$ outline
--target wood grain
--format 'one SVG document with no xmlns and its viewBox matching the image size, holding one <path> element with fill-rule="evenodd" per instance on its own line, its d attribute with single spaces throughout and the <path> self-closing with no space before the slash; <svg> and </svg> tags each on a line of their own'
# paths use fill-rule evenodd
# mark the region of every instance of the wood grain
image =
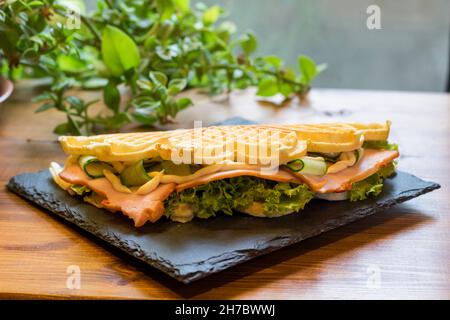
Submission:
<svg viewBox="0 0 450 320">
<path fill-rule="evenodd" d="M 351 299 L 372 298 L 381 299 L 450 298 L 450 202 L 449 198 L 450 176 L 450 95 L 444 94 L 335 90 L 314 90 L 311 95 L 309 105 L 301 105 L 296 101 L 281 107 L 257 101 L 252 90 L 234 93 L 229 97 L 216 97 L 212 99 L 194 92 L 189 94 L 196 102 L 196 106 L 180 113 L 175 124 L 168 127 L 191 127 L 194 120 L 202 120 L 206 124 L 233 116 L 240 116 L 262 122 L 360 121 L 393 121 L 392 138 L 401 145 L 400 169 L 440 183 L 441 189 L 390 210 L 252 261 L 187 286 L 183 285 L 104 244 L 84 232 L 45 212 L 6 190 L 5 185 L 11 176 L 23 172 L 44 169 L 51 160 L 61 161 L 65 158 L 50 129 L 65 118 L 56 112 L 33 114 L 37 106 L 30 102 L 33 92 L 28 88 L 19 86 L 10 100 L 0 106 L 0 234 L 0 298 L 123 298 L 166 299 L 181 298 L 204 299 L 316 299 Z M 66 271 L 69 265 L 78 265 L 81 270 L 81 289 L 67 289 L 66 284 L 68 275 Z M 82 92 L 83 96 L 92 96 L 90 92 Z"/>
</svg>

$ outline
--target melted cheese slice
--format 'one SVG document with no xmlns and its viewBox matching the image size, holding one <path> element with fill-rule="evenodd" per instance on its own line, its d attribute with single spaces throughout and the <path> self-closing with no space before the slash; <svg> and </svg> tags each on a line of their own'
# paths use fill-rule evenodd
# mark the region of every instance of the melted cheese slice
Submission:
<svg viewBox="0 0 450 320">
<path fill-rule="evenodd" d="M 81 168 L 76 163 L 67 167 L 64 171 L 60 173 L 60 177 L 65 181 L 74 184 L 84 185 L 105 198 L 101 203 L 104 207 L 113 212 L 120 211 L 133 220 L 136 227 L 140 227 L 148 221 L 154 222 L 161 218 L 164 212 L 164 207 L 163 202 L 175 189 L 175 183 L 164 184 L 160 184 L 156 189 L 149 193 L 144 195 L 124 193 L 115 190 L 109 181 L 105 178 L 92 179 L 87 176 Z"/>
<path fill-rule="evenodd" d="M 345 169 L 336 173 L 332 173 L 321 176 L 309 175 L 297 173 L 292 173 L 309 186 L 314 192 L 325 193 L 340 192 L 350 190 L 352 183 L 363 180 L 375 173 L 384 166 L 390 163 L 399 156 L 398 151 L 390 150 L 385 150 L 365 149 L 363 156 L 358 163 L 351 167 Z"/>
</svg>

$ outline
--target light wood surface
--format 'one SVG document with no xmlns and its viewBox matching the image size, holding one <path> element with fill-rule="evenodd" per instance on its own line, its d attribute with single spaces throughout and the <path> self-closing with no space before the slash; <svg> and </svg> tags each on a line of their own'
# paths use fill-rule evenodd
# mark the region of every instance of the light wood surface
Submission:
<svg viewBox="0 0 450 320">
<path fill-rule="evenodd" d="M 280 107 L 258 102 L 252 91 L 234 93 L 228 100 L 223 97 L 210 98 L 192 93 L 197 105 L 180 113 L 174 126 L 189 127 L 194 120 L 203 120 L 205 124 L 234 116 L 240 116 L 262 122 L 303 122 L 344 120 L 381 121 L 388 119 L 393 121 L 391 140 L 399 142 L 401 150 L 400 169 L 441 184 L 441 189 L 360 221 L 246 263 L 189 285 L 183 285 L 133 259 L 77 229 L 6 190 L 5 185 L 14 174 L 45 169 L 51 160 L 61 161 L 65 158 L 50 130 L 64 117 L 56 112 L 33 113 L 37 105 L 30 102 L 33 93 L 29 89 L 19 86 L 10 100 L 0 106 L 0 298 L 129 298 L 166 299 L 170 298 L 219 299 L 339 299 L 450 298 L 450 203 L 449 199 L 450 173 L 450 95 L 446 94 L 332 90 L 313 90 L 308 106 L 296 102 Z M 67 268 L 72 265 L 79 266 L 81 271 L 81 289 L 67 289 Z M 85 97 L 93 93 L 82 93 Z"/>
</svg>

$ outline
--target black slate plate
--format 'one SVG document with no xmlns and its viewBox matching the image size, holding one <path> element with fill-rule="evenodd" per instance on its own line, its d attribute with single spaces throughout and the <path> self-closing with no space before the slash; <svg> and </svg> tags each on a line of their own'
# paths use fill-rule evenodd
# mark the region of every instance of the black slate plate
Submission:
<svg viewBox="0 0 450 320">
<path fill-rule="evenodd" d="M 116 247 L 183 282 L 188 283 L 261 255 L 303 240 L 362 218 L 441 187 L 436 183 L 424 181 L 408 173 L 400 172 L 394 177 L 386 180 L 383 192 L 379 197 L 359 202 L 338 202 L 332 203 L 320 200 L 312 200 L 301 213 L 273 219 L 260 219 L 238 214 L 231 217 L 225 215 L 206 220 L 198 219 L 186 224 L 179 224 L 163 219 L 155 224 L 148 224 L 141 228 L 134 228 L 131 220 L 120 214 L 114 214 L 102 209 L 96 208 L 76 198 L 70 196 L 54 184 L 47 170 L 36 173 L 25 173 L 12 178 L 7 186 L 10 190 L 75 224 Z"/>
</svg>

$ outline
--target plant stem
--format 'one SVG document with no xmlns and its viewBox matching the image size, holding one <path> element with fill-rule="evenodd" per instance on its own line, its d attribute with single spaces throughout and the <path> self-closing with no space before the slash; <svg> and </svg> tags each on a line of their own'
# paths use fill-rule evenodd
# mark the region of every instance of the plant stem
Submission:
<svg viewBox="0 0 450 320">
<path fill-rule="evenodd" d="M 105 2 L 110 9 L 114 9 L 112 8 L 114 7 L 111 1 L 109 0 L 105 0 Z"/>
<path fill-rule="evenodd" d="M 268 70 L 258 70 L 261 72 L 267 75 L 271 75 L 276 77 L 277 79 L 282 81 L 299 87 L 298 95 L 303 96 L 308 92 L 308 87 L 301 83 L 291 79 L 289 79 L 281 75 L 277 72 L 272 71 Z M 241 66 L 235 65 L 213 65 L 212 64 L 211 69 L 222 69 L 230 71 L 239 70 L 244 71 L 244 70 Z"/>
<path fill-rule="evenodd" d="M 89 136 L 90 134 L 90 127 L 89 129 L 90 124 L 89 115 L 88 117 L 88 112 L 87 107 L 84 111 L 84 119 L 85 123 L 86 135 Z"/>
<path fill-rule="evenodd" d="M 80 15 L 80 18 L 81 20 L 91 32 L 94 37 L 98 43 L 99 44 L 101 44 L 101 38 L 98 32 L 95 28 L 91 23 L 88 18 L 82 15 Z"/>
</svg>

